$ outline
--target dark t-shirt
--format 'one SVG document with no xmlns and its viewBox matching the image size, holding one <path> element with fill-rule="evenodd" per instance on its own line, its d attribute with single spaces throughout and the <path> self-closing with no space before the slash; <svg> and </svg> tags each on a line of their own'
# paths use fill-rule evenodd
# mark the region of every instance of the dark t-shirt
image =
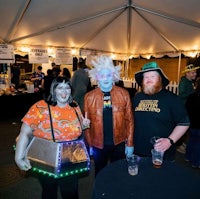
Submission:
<svg viewBox="0 0 200 199">
<path fill-rule="evenodd" d="M 104 94 L 104 98 L 103 115 L 103 124 L 104 140 L 104 145 L 114 145 L 113 138 L 113 128 L 112 111 L 112 106 L 110 92 L 105 92 Z"/>
<path fill-rule="evenodd" d="M 186 110 L 183 104 L 178 96 L 167 90 L 163 88 L 160 92 L 153 95 L 147 95 L 142 92 L 139 93 L 134 97 L 133 102 L 135 121 L 134 144 L 134 149 L 135 153 L 146 156 L 151 156 L 151 150 L 153 147 L 151 143 L 150 144 L 150 139 L 154 136 L 164 137 L 168 137 L 171 133 L 174 128 L 178 125 L 182 125 L 189 126 L 189 119 L 187 115 Z M 175 155 L 175 146 L 172 146 L 169 150 L 165 152 L 165 158 L 169 159 L 173 159 Z"/>
<path fill-rule="evenodd" d="M 18 67 L 14 67 L 12 68 L 11 69 L 11 75 L 12 73 L 11 83 L 15 84 L 15 86 L 18 86 L 20 81 L 20 68 Z"/>
<path fill-rule="evenodd" d="M 50 90 L 51 84 L 54 78 L 53 76 L 47 76 L 49 75 L 45 76 L 44 77 L 44 91 L 47 96 L 50 92 Z"/>
</svg>

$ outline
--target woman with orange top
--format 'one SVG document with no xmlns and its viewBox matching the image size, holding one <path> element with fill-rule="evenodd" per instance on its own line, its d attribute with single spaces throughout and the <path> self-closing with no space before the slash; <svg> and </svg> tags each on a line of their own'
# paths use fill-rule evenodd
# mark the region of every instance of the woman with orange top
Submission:
<svg viewBox="0 0 200 199">
<path fill-rule="evenodd" d="M 18 137 L 16 148 L 15 159 L 17 166 L 22 170 L 26 171 L 30 169 L 31 165 L 29 161 L 25 156 L 25 151 L 29 142 L 30 137 L 34 136 L 50 140 L 52 140 L 51 127 L 49 114 L 48 107 L 48 103 L 50 106 L 53 126 L 54 136 L 56 141 L 65 141 L 76 140 L 82 133 L 82 129 L 89 127 L 90 121 L 86 118 L 88 117 L 84 118 L 79 107 L 77 103 L 72 99 L 71 86 L 70 82 L 68 78 L 59 76 L 53 80 L 50 90 L 50 94 L 46 100 L 41 100 L 34 104 L 25 115 L 22 120 L 23 124 L 22 124 L 20 133 Z M 58 179 L 50 178 L 46 176 L 40 175 L 38 177 L 42 187 L 42 199 L 57 199 L 57 190 L 59 186 L 60 191 L 63 198 L 71 198 L 75 199 L 78 198 L 78 179 L 76 176 L 66 177 Z"/>
</svg>

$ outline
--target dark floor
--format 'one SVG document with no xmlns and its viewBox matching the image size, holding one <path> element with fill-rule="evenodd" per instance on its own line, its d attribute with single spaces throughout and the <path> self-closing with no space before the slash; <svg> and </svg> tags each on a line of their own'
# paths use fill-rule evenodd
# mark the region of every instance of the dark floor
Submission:
<svg viewBox="0 0 200 199">
<path fill-rule="evenodd" d="M 36 178 L 29 176 L 24 172 L 20 172 L 16 166 L 14 162 L 14 155 L 13 146 L 16 137 L 19 133 L 21 125 L 20 119 L 11 119 L 4 121 L 0 121 L 0 133 L 1 137 L 0 142 L 0 199 L 40 199 L 41 188 Z M 92 193 L 94 178 L 94 165 L 95 164 L 91 163 L 91 168 L 89 176 L 81 178 L 79 181 L 79 191 L 80 199 L 89 199 L 92 197 Z M 61 198 L 58 192 L 59 199 Z"/>
<path fill-rule="evenodd" d="M 19 171 L 14 162 L 14 153 L 12 145 L 15 143 L 15 139 L 18 134 L 20 130 L 21 123 L 19 119 L 8 119 L 10 120 L 0 121 L 0 133 L 1 137 L 0 142 L 0 199 L 39 199 L 40 197 L 41 188 L 37 180 L 33 177 L 29 176 L 23 172 Z M 91 170 L 89 176 L 80 179 L 79 184 L 80 189 L 79 190 L 80 195 L 80 199 L 90 199 L 92 194 L 92 190 L 94 181 L 94 166 L 92 162 Z M 184 161 L 184 157 L 181 153 L 177 153 L 177 157 L 176 159 L 177 163 L 181 164 L 191 169 L 191 172 L 194 172 L 200 175 L 200 169 L 193 169 L 190 164 Z M 58 198 L 60 199 L 60 194 Z"/>
</svg>

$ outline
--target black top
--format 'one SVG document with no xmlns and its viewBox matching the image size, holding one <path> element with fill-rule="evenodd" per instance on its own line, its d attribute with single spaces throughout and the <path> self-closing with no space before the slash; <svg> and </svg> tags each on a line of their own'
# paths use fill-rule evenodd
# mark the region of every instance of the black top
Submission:
<svg viewBox="0 0 200 199">
<path fill-rule="evenodd" d="M 114 145 L 113 136 L 113 127 L 112 110 L 112 106 L 110 92 L 104 92 L 104 98 L 103 115 L 103 123 L 104 139 L 104 145 Z"/>
<path fill-rule="evenodd" d="M 186 102 L 186 108 L 189 115 L 191 125 L 190 123 L 190 126 L 192 128 L 196 128 L 200 129 L 200 95 L 196 94 L 198 93 L 194 93 L 192 94 L 188 97 L 188 98 Z"/>
<path fill-rule="evenodd" d="M 54 78 L 53 76 L 47 76 L 49 75 L 45 76 L 44 77 L 44 91 L 47 96 L 50 92 L 50 90 L 51 84 Z"/>
<path fill-rule="evenodd" d="M 151 156 L 151 150 L 153 146 L 150 142 L 150 139 L 154 136 L 158 136 L 163 138 L 165 137 L 169 137 L 173 130 L 177 125 L 189 126 L 189 119 L 185 108 L 179 97 L 171 92 L 163 88 L 160 92 L 153 95 L 147 95 L 142 92 L 136 94 L 133 101 L 135 126 L 134 137 L 134 150 L 137 154 L 145 156 Z M 164 158 L 170 159 L 170 160 L 174 159 L 175 155 L 175 146 L 171 146 L 170 149 L 165 152 Z"/>
</svg>

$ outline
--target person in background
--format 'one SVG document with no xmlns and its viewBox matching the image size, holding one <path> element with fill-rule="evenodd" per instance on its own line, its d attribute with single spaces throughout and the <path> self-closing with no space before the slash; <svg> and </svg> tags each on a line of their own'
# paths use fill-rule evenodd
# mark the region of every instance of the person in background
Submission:
<svg viewBox="0 0 200 199">
<path fill-rule="evenodd" d="M 71 74 L 68 68 L 63 68 L 62 75 L 63 76 L 68 77 L 66 78 L 71 79 Z"/>
<path fill-rule="evenodd" d="M 16 64 L 11 65 L 11 83 L 15 85 L 15 89 L 18 89 L 20 82 L 20 68 L 19 64 L 15 63 Z"/>
<path fill-rule="evenodd" d="M 187 100 L 185 105 L 190 119 L 190 124 L 188 140 L 186 147 L 186 149 L 185 160 L 191 162 L 193 168 L 200 168 L 200 116 L 199 118 L 200 110 L 200 76 L 196 81 L 196 87 L 195 92 L 190 95 L 189 96 Z"/>
<path fill-rule="evenodd" d="M 54 78 L 52 73 L 52 69 L 48 69 L 47 72 L 47 76 L 46 74 L 42 80 L 42 83 L 41 83 L 43 91 L 44 91 L 44 95 L 47 96 L 50 94 L 50 90 L 51 84 Z"/>
<path fill-rule="evenodd" d="M 183 76 L 182 76 L 178 86 L 178 94 L 181 99 L 184 105 L 186 102 L 186 101 L 190 94 L 194 93 L 195 89 L 194 84 L 196 79 L 197 73 L 197 69 L 200 68 L 200 67 L 196 67 L 192 64 L 190 64 L 186 66 L 184 71 L 182 73 L 185 75 Z"/>
<path fill-rule="evenodd" d="M 192 64 L 190 64 L 186 66 L 184 71 L 182 73 L 185 75 L 183 76 L 182 76 L 178 86 L 178 94 L 182 101 L 185 106 L 186 101 L 190 94 L 194 93 L 195 90 L 194 85 L 196 79 L 197 73 L 197 69 L 200 68 L 200 67 L 196 67 Z M 187 133 L 178 141 L 177 146 L 177 151 L 181 153 L 185 154 L 186 143 L 188 138 L 188 133 Z"/>
<path fill-rule="evenodd" d="M 119 81 L 115 83 L 115 85 L 120 87 L 124 88 L 124 84 L 123 80 L 119 80 Z"/>
<path fill-rule="evenodd" d="M 152 137 L 156 136 L 161 137 L 156 140 L 154 147 L 156 150 L 165 152 L 164 158 L 173 161 L 175 157 L 176 150 L 175 143 L 182 137 L 189 127 L 190 124 L 186 109 L 178 96 L 164 88 L 168 85 L 169 81 L 168 79 L 162 70 L 157 64 L 156 62 L 151 62 L 146 64 L 145 64 L 139 72 L 135 73 L 135 79 L 138 85 L 141 86 L 141 92 L 137 92 L 133 99 L 133 104 L 135 124 L 134 139 L 134 151 L 137 155 L 144 156 L 151 156 L 151 150 L 153 146 L 151 142 Z"/>
<path fill-rule="evenodd" d="M 84 110 L 87 114 L 88 118 L 91 122 L 90 128 L 85 130 L 85 134 L 86 142 L 93 151 L 93 155 L 95 167 L 95 175 L 110 162 L 125 158 L 125 155 L 130 156 L 132 155 L 134 150 L 133 143 L 133 131 L 134 123 L 133 118 L 132 105 L 128 91 L 123 88 L 113 85 L 120 80 L 120 66 L 114 66 L 111 58 L 106 56 L 101 56 L 92 62 L 94 66 L 89 72 L 90 80 L 97 82 L 98 86 L 97 88 L 87 93 L 86 94 L 84 100 Z"/>
<path fill-rule="evenodd" d="M 51 85 L 50 93 L 49 97 L 45 100 L 41 100 L 35 103 L 29 110 L 23 118 L 20 133 L 17 140 L 15 156 L 15 161 L 18 167 L 22 170 L 26 171 L 32 168 L 29 161 L 25 156 L 25 152 L 30 138 L 32 136 L 40 137 L 45 139 L 52 140 L 52 137 L 49 129 L 51 129 L 49 118 L 48 106 L 47 103 L 50 105 L 52 116 L 52 120 L 55 134 L 55 139 L 58 141 L 68 141 L 77 139 L 82 134 L 81 129 L 89 126 L 90 122 L 87 118 L 84 118 L 78 105 L 72 98 L 71 88 L 71 84 L 69 80 L 65 77 L 60 76 L 54 79 Z M 70 176 L 57 179 L 52 178 L 42 174 L 38 174 L 38 178 L 42 188 L 42 199 L 56 199 L 59 186 L 62 198 L 73 199 L 78 199 L 78 180 L 77 176 Z M 77 117 L 79 114 L 79 120 Z"/>
<path fill-rule="evenodd" d="M 54 63 L 56 62 L 53 62 L 51 63 L 52 69 L 57 68 L 56 64 Z"/>
<path fill-rule="evenodd" d="M 52 65 L 52 73 L 53 77 L 58 77 L 60 75 L 61 69 L 60 71 L 60 66 L 57 66 L 53 61 L 51 65 Z"/>
<path fill-rule="evenodd" d="M 43 79 L 45 75 L 42 71 L 42 66 L 38 66 L 36 72 L 33 73 L 31 79 L 31 80 L 34 84 L 34 91 L 36 92 L 41 91 L 42 87 L 42 79 Z"/>
<path fill-rule="evenodd" d="M 74 90 L 73 96 L 74 100 L 78 103 L 82 111 L 83 111 L 84 97 L 88 90 L 88 88 L 90 84 L 90 80 L 88 74 L 88 68 L 85 63 L 85 61 L 82 57 L 81 59 L 80 57 L 78 65 L 78 70 L 74 72 L 74 73 L 71 80 L 72 84 L 73 92 Z"/>
</svg>

